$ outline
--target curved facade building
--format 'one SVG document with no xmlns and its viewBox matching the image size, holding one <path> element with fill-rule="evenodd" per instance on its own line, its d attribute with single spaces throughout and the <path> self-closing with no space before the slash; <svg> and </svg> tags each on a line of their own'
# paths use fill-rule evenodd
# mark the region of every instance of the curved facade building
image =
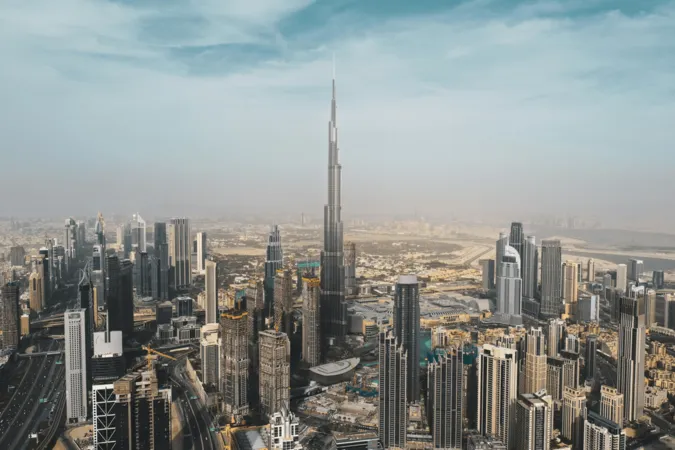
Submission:
<svg viewBox="0 0 675 450">
<path fill-rule="evenodd" d="M 352 359 L 343 360 L 322 365 L 313 367 L 310 370 L 310 378 L 318 383 L 325 385 L 330 385 L 351 379 L 357 366 L 360 362 L 360 358 L 350 358 Z"/>
</svg>

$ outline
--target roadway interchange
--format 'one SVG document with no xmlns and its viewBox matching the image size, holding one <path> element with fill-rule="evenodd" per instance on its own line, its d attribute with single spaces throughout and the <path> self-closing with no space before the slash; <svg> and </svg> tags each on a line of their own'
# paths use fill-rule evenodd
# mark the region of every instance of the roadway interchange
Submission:
<svg viewBox="0 0 675 450">
<path fill-rule="evenodd" d="M 64 365 L 56 363 L 63 358 L 59 355 L 33 357 L 22 363 L 27 365 L 23 370 L 23 377 L 15 388 L 7 405 L 0 413 L 0 449 L 6 450 L 33 449 L 43 447 L 43 438 L 52 439 L 49 434 L 53 432 L 54 426 L 62 418 L 60 413 L 63 405 L 65 388 Z M 60 350 L 62 344 L 53 340 L 42 340 L 35 347 L 36 352 Z M 31 434 L 37 434 L 38 439 L 31 438 Z"/>
</svg>

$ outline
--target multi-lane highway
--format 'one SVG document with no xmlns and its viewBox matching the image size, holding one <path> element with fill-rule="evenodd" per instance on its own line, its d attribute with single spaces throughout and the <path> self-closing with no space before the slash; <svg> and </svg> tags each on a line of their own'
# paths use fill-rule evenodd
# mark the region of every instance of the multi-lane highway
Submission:
<svg viewBox="0 0 675 450">
<path fill-rule="evenodd" d="M 31 449 L 37 447 L 38 441 L 30 438 L 30 434 L 44 435 L 43 431 L 51 425 L 50 420 L 59 420 L 56 410 L 63 394 L 64 384 L 64 366 L 56 363 L 61 357 L 57 355 L 46 355 L 41 357 L 31 358 L 25 370 L 24 375 L 9 402 L 0 414 L 0 448 L 4 450 L 23 449 Z M 36 351 L 47 351 L 58 350 L 62 344 L 52 340 L 39 342 L 36 346 Z"/>
<path fill-rule="evenodd" d="M 187 426 L 183 429 L 184 441 L 183 449 L 204 450 L 214 450 L 218 447 L 215 442 L 215 433 L 211 431 L 212 421 L 210 414 L 205 409 L 196 395 L 191 384 L 184 371 L 184 361 L 181 357 L 181 359 L 170 364 L 170 378 L 174 389 L 175 401 L 180 409 Z"/>
</svg>

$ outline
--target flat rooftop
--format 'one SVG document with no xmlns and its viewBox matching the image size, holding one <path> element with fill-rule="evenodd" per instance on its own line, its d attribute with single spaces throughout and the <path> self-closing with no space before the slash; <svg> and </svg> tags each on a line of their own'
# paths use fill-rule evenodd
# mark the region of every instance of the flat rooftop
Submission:
<svg viewBox="0 0 675 450">
<path fill-rule="evenodd" d="M 355 368 L 359 364 L 360 360 L 359 358 L 350 358 L 352 359 L 343 360 L 322 365 L 313 367 L 309 370 L 319 375 L 326 376 L 334 376 L 342 374 L 347 372 Z"/>
</svg>

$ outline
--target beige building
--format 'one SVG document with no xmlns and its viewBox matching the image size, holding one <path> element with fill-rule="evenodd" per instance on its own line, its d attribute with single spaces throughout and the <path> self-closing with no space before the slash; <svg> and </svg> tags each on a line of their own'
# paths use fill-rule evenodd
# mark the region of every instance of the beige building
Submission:
<svg viewBox="0 0 675 450">
<path fill-rule="evenodd" d="M 43 303 L 44 293 L 43 288 L 44 284 L 43 281 L 43 277 L 41 273 L 41 268 L 39 271 L 36 266 L 36 268 L 31 274 L 29 278 L 29 305 L 31 310 L 39 314 L 43 309 Z"/>
<path fill-rule="evenodd" d="M 624 409 L 624 398 L 623 394 L 619 393 L 617 389 L 607 386 L 601 386 L 601 400 L 600 415 L 605 418 L 620 425 L 623 423 Z"/>
<path fill-rule="evenodd" d="M 521 393 L 536 393 L 542 389 L 546 389 L 547 377 L 547 366 L 546 343 L 545 336 L 541 328 L 531 328 L 525 337 L 525 348 L 524 352 L 525 361 L 523 367 L 523 372 L 521 378 Z"/>
<path fill-rule="evenodd" d="M 320 342 L 319 323 L 320 279 L 317 277 L 303 277 L 303 291 L 302 295 L 303 301 L 302 314 L 303 318 L 302 339 L 302 358 L 311 368 L 320 364 Z"/>
<path fill-rule="evenodd" d="M 264 417 L 270 417 L 275 413 L 281 411 L 282 407 L 288 407 L 290 396 L 290 342 L 288 337 L 285 333 L 274 330 L 267 330 L 259 332 L 259 387 L 261 412 Z"/>
<path fill-rule="evenodd" d="M 576 306 L 578 299 L 578 282 L 579 278 L 578 265 L 575 261 L 567 260 L 563 266 L 563 292 L 564 310 L 567 317 L 574 317 L 576 314 Z"/>
<path fill-rule="evenodd" d="M 572 442 L 573 448 L 581 448 L 583 444 L 584 424 L 584 420 L 586 416 L 586 398 L 584 390 L 565 387 L 563 393 L 563 404 L 562 413 L 563 419 L 562 436 Z"/>
<path fill-rule="evenodd" d="M 274 326 L 279 330 L 287 334 L 291 333 L 293 306 L 293 286 L 292 273 L 290 269 L 281 269 L 277 271 L 274 281 Z"/>
</svg>

